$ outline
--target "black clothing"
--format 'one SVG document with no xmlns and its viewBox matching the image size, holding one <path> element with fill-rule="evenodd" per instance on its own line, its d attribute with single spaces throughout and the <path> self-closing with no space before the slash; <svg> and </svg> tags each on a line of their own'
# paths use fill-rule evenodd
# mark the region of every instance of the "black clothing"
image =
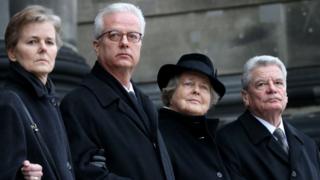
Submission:
<svg viewBox="0 0 320 180">
<path fill-rule="evenodd" d="M 127 92 L 122 85 L 97 62 L 90 73 L 85 79 L 82 85 L 67 95 L 62 102 L 61 109 L 65 122 L 71 146 L 76 175 L 78 179 L 100 179 L 117 180 L 124 179 L 147 180 L 161 180 L 166 179 L 162 162 L 169 162 L 171 158 L 162 150 L 166 148 L 159 140 L 157 117 L 157 113 L 150 99 L 145 95 L 132 83 L 138 101 L 141 106 L 136 106 L 134 102 L 130 98 Z M 106 168 L 101 168 L 94 166 L 90 163 L 92 155 L 97 153 L 100 149 L 104 149 L 106 160 Z M 167 179 L 172 179 L 172 177 L 167 177 Z"/>
<path fill-rule="evenodd" d="M 220 130 L 217 136 L 217 140 L 218 144 L 221 149 L 221 153 L 226 166 L 232 173 L 232 179 L 237 180 L 310 180 L 320 180 L 320 168 L 319 151 L 316 144 L 313 140 L 297 130 L 287 122 L 283 121 L 285 131 L 289 147 L 289 157 L 285 152 L 267 128 L 252 115 L 249 111 L 245 111 L 238 119 Z"/>
<path fill-rule="evenodd" d="M 0 169 L 0 178 L 8 180 L 13 179 L 23 179 L 20 169 L 24 160 L 28 160 L 32 163 L 40 164 L 43 168 L 43 174 L 42 179 L 47 180 L 57 179 L 56 172 L 61 180 L 70 180 L 74 179 L 71 163 L 71 157 L 68 142 L 63 123 L 58 106 L 58 100 L 55 94 L 53 82 L 48 78 L 46 86 L 37 78 L 32 74 L 23 69 L 18 63 L 10 63 L 9 75 L 4 87 L 5 90 L 1 92 L 0 105 L 0 117 L 1 121 L 0 132 L 0 140 L 1 144 L 0 153 L 1 158 Z M 50 165 L 45 157 L 40 154 L 42 149 L 39 144 L 34 133 L 31 128 L 25 112 L 13 92 L 18 95 L 26 106 L 37 126 L 49 150 L 55 165 L 55 168 Z"/>
<path fill-rule="evenodd" d="M 159 112 L 159 126 L 168 150 L 171 160 L 176 179 L 179 180 L 214 180 L 229 179 L 229 176 L 221 160 L 214 137 L 215 131 L 219 120 L 208 119 L 204 116 L 188 116 L 162 107 Z"/>
</svg>

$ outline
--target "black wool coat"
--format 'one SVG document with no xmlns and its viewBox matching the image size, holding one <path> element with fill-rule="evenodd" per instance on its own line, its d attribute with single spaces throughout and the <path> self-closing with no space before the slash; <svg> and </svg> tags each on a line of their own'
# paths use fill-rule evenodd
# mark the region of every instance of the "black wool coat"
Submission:
<svg viewBox="0 0 320 180">
<path fill-rule="evenodd" d="M 235 121 L 220 130 L 217 137 L 219 146 L 227 167 L 232 173 L 234 180 L 290 180 L 320 180 L 320 164 L 318 147 L 313 140 L 302 133 L 285 121 L 283 122 L 289 146 L 289 155 L 287 156 L 265 126 L 258 121 L 249 111 L 246 111 Z"/>
<path fill-rule="evenodd" d="M 230 178 L 223 164 L 215 140 L 215 133 L 218 122 L 218 120 L 212 119 L 208 119 L 204 116 L 190 116 L 179 113 L 166 108 L 161 108 L 159 111 L 159 126 L 168 150 L 171 160 L 176 179 L 179 180 L 225 180 Z"/>
<path fill-rule="evenodd" d="M 77 179 L 99 179 L 118 180 L 122 179 L 149 180 L 161 180 L 166 179 L 163 167 L 162 161 L 169 163 L 169 156 L 164 153 L 160 153 L 159 148 L 164 149 L 164 143 L 159 142 L 157 118 L 157 112 L 149 98 L 142 93 L 133 83 L 135 93 L 141 104 L 137 109 L 129 98 L 128 94 L 120 83 L 96 62 L 91 72 L 85 79 L 81 87 L 77 88 L 66 96 L 61 104 L 61 109 L 68 132 L 75 169 Z M 91 164 L 93 154 L 99 153 L 103 148 L 105 158 L 106 168 L 97 167 Z"/>
<path fill-rule="evenodd" d="M 0 94 L 0 117 L 1 121 L 0 132 L 0 141 L 1 145 L 0 152 L 0 179 L 12 180 L 15 179 L 23 179 L 21 171 L 22 162 L 27 159 L 32 163 L 40 164 L 43 168 L 43 180 L 51 180 L 55 179 L 68 180 L 74 179 L 71 163 L 71 157 L 66 133 L 58 106 L 58 102 L 54 90 L 54 86 L 49 78 L 45 87 L 40 80 L 30 73 L 26 71 L 17 63 L 10 63 L 9 76 L 4 85 L 4 89 Z M 26 111 L 22 108 L 21 101 L 19 101 L 16 95 L 18 95 L 29 111 L 41 134 L 44 142 L 46 143 L 49 153 L 42 153 L 40 152 L 44 151 L 43 146 L 39 145 L 39 142 L 35 133 L 30 126 L 30 122 L 27 118 Z M 51 158 L 47 158 L 50 153 Z"/>
</svg>

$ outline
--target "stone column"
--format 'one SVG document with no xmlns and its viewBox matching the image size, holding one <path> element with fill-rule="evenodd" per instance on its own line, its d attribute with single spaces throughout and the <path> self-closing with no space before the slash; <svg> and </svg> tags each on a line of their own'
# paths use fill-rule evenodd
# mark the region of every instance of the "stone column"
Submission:
<svg viewBox="0 0 320 180">
<path fill-rule="evenodd" d="M 9 20 L 9 6 L 8 1 L 10 0 L 2 0 L 0 8 L 1 15 L 0 18 L 0 40 L 3 40 L 4 38 L 5 29 L 7 24 Z"/>
</svg>

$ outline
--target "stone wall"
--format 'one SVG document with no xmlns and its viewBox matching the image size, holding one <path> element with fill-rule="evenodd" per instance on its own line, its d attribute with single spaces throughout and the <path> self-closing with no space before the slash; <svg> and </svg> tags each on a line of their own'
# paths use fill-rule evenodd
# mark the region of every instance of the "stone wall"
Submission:
<svg viewBox="0 0 320 180">
<path fill-rule="evenodd" d="M 180 0 L 137 0 L 133 1 L 124 1 L 133 3 L 139 6 L 145 14 L 147 23 L 140 63 L 134 75 L 134 79 L 159 107 L 161 106 L 160 93 L 155 81 L 160 66 L 167 63 L 176 63 L 181 54 L 191 52 L 198 52 L 205 53 L 211 58 L 227 88 L 227 92 L 225 96 L 215 109 L 210 110 L 209 116 L 222 119 L 223 124 L 233 120 L 244 110 L 240 95 L 240 75 L 244 62 L 253 56 L 267 54 L 277 56 L 282 59 L 288 68 L 288 90 L 289 104 L 283 118 L 290 120 L 320 143 L 320 131 L 316 128 L 320 123 L 314 120 L 320 118 L 320 73 L 320 50 L 320 1 L 314 0 L 306 1 L 298 0 Z M 92 65 L 96 59 L 91 46 L 92 37 L 92 25 L 94 17 L 99 9 L 110 3 L 119 1 L 93 0 L 78 0 L 78 46 L 81 54 L 86 57 L 88 63 Z"/>
<path fill-rule="evenodd" d="M 256 0 L 239 0 L 235 1 L 229 0 L 192 0 L 187 1 L 183 0 L 150 0 L 146 1 L 140 0 L 128 1 L 138 5 L 144 11 L 147 23 L 145 36 L 143 42 L 141 62 L 135 74 L 134 79 L 139 82 L 154 82 L 156 73 L 160 66 L 166 63 L 175 63 L 181 54 L 189 52 L 201 52 L 206 54 L 211 57 L 219 70 L 220 74 L 226 75 L 240 72 L 243 64 L 250 57 L 261 54 L 269 54 L 278 56 L 290 67 L 296 67 L 320 64 L 315 58 L 318 54 L 315 50 L 320 43 L 314 40 L 320 36 L 320 31 L 316 31 L 320 26 L 318 22 L 320 18 L 320 12 L 315 11 L 316 7 L 320 7 L 318 1 L 302 1 Z M 95 60 L 95 55 L 92 49 L 92 26 L 93 20 L 99 8 L 101 8 L 110 3 L 119 1 L 85 0 L 79 0 L 78 7 L 78 17 L 79 21 L 78 36 L 78 47 L 81 54 L 87 59 L 91 66 Z M 302 42 L 305 46 L 300 46 Z"/>
</svg>

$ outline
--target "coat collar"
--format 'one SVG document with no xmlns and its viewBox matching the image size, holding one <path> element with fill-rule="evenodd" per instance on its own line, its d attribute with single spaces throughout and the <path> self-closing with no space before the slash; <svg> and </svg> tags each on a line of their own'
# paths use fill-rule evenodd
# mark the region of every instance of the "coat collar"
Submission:
<svg viewBox="0 0 320 180">
<path fill-rule="evenodd" d="M 239 119 L 246 132 L 253 143 L 253 144 L 257 145 L 262 142 L 266 141 L 271 151 L 272 151 L 278 156 L 285 161 L 288 162 L 288 156 L 286 156 L 280 147 L 272 136 L 272 134 L 247 110 L 239 117 Z M 304 143 L 302 136 L 295 128 L 285 121 L 283 121 L 289 146 L 289 153 L 290 163 L 293 164 L 297 164 L 298 162 L 297 160 L 300 156 L 301 151 L 303 147 Z"/>
<path fill-rule="evenodd" d="M 140 114 L 138 110 L 134 109 L 134 105 L 130 99 L 128 93 L 124 88 L 111 74 L 104 70 L 97 61 L 91 72 L 85 79 L 82 85 L 90 90 L 96 96 L 98 101 L 102 105 L 100 106 L 106 107 L 114 103 L 115 103 L 120 111 L 130 119 L 131 119 L 136 123 L 138 127 L 148 134 L 150 133 L 149 129 L 157 126 L 156 122 L 157 118 L 156 111 L 152 108 L 153 104 L 148 103 L 148 101 L 145 101 L 145 98 L 137 88 L 133 82 L 132 83 L 135 93 L 137 97 L 141 98 L 142 105 L 141 110 L 145 110 L 145 114 Z"/>
<path fill-rule="evenodd" d="M 35 93 L 37 97 L 50 96 L 54 97 L 56 96 L 55 91 L 55 87 L 51 79 L 48 77 L 46 85 L 45 85 L 35 76 L 31 73 L 25 70 L 22 66 L 15 62 L 10 62 L 9 79 L 11 81 L 13 81 L 24 87 L 25 87 Z"/>
<path fill-rule="evenodd" d="M 239 118 L 240 121 L 242 126 L 243 126 L 252 142 L 255 144 L 257 144 L 269 137 L 271 137 L 271 135 L 267 128 L 262 125 L 247 109 Z"/>
<path fill-rule="evenodd" d="M 302 155 L 302 151 L 304 147 L 305 142 L 304 141 L 301 133 L 296 130 L 298 129 L 296 129 L 288 123 L 284 123 L 284 126 L 286 130 L 289 147 L 289 156 L 291 164 L 293 169 L 297 169 L 298 167 L 300 156 Z"/>
<path fill-rule="evenodd" d="M 129 101 L 126 90 L 124 88 L 112 75 L 105 70 L 103 68 L 99 63 L 97 60 L 96 62 L 90 73 L 84 81 L 83 86 L 84 86 L 92 90 L 98 98 L 97 98 L 101 105 L 105 107 L 121 98 L 125 99 L 127 103 Z"/>
<path fill-rule="evenodd" d="M 161 119 L 161 121 L 165 121 L 170 124 L 175 123 L 176 123 L 182 126 L 190 132 L 193 136 L 197 138 L 210 136 L 214 136 L 215 134 L 216 129 L 218 125 L 219 121 L 218 119 L 209 119 L 205 116 L 192 116 L 183 114 L 172 110 L 167 108 L 160 108 L 159 113 L 159 119 Z"/>
</svg>

